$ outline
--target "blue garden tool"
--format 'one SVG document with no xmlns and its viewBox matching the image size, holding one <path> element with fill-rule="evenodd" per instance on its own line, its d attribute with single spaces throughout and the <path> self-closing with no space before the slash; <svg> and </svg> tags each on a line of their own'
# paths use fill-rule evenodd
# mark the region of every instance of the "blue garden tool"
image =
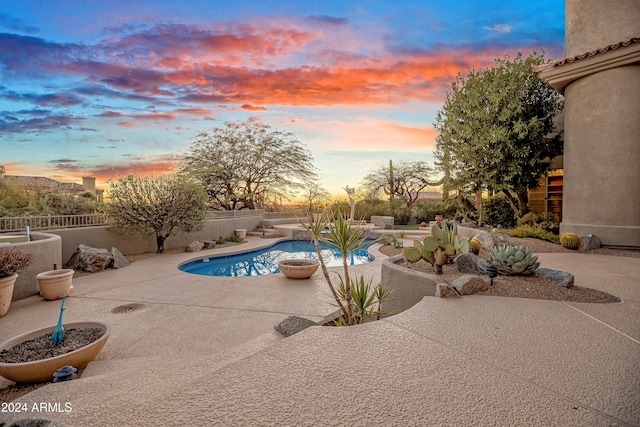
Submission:
<svg viewBox="0 0 640 427">
<path fill-rule="evenodd" d="M 61 305 L 59 318 L 57 326 L 54 329 L 52 333 L 52 341 L 54 345 L 58 345 L 62 343 L 64 339 L 65 335 L 65 330 L 62 324 L 62 320 L 63 312 L 66 308 L 65 309 L 64 304 L 66 297 L 66 293 L 62 299 L 62 303 Z"/>
</svg>

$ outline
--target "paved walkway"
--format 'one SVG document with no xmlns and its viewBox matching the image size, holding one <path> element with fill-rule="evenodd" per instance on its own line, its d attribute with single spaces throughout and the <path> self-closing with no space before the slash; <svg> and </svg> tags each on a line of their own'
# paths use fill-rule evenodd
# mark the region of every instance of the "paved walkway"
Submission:
<svg viewBox="0 0 640 427">
<path fill-rule="evenodd" d="M 71 403 L 71 412 L 54 413 L 0 414 L 7 421 L 25 418 L 48 418 L 67 426 L 250 425 L 381 425 L 498 425 L 573 426 L 640 425 L 640 259 L 566 253 L 540 255 L 543 266 L 573 272 L 577 284 L 616 294 L 624 301 L 619 304 L 588 304 L 478 296 L 450 299 L 426 298 L 411 309 L 385 320 L 350 328 L 315 327 L 283 340 L 272 327 L 291 313 L 318 320 L 333 310 L 321 273 L 308 282 L 290 281 L 279 275 L 248 278 L 217 278 L 191 275 L 177 271 L 176 265 L 194 254 L 167 255 L 140 260 L 126 268 L 74 279 L 75 291 L 67 301 L 66 321 L 101 320 L 112 326 L 112 336 L 96 361 L 92 362 L 79 380 L 48 385 L 18 399 L 32 408 L 32 403 Z M 13 303 L 8 315 L 0 320 L 0 340 L 33 329 L 55 324 L 60 304 L 33 297 Z M 113 307 L 136 302 L 145 306 L 127 313 L 112 314 Z M 379 277 L 382 255 L 375 262 L 357 269 Z M 269 241 L 253 237 L 242 249 L 263 245 Z"/>
</svg>

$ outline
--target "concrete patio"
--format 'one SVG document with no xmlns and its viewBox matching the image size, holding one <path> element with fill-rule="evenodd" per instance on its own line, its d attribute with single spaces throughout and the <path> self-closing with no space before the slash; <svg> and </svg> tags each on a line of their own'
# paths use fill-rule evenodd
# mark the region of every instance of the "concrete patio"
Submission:
<svg viewBox="0 0 640 427">
<path fill-rule="evenodd" d="M 189 258 L 260 247 L 275 240 L 248 237 L 248 243 L 233 248 L 146 258 L 125 268 L 74 278 L 75 291 L 66 301 L 65 321 L 102 320 L 112 327 L 112 335 L 98 359 L 91 363 L 79 380 L 47 385 L 16 400 L 32 407 L 33 403 L 71 403 L 71 412 L 0 413 L 0 420 L 9 422 L 26 418 L 47 418 L 66 426 L 251 425 L 496 425 L 621 426 L 640 425 L 640 259 L 573 253 L 539 254 L 543 266 L 573 272 L 577 285 L 609 292 L 624 300 L 618 304 L 589 304 L 479 296 L 450 299 L 425 298 L 410 310 L 377 322 L 349 328 L 313 327 L 284 340 L 272 327 L 290 314 L 320 320 L 334 309 L 321 273 L 306 281 L 293 281 L 278 275 L 243 278 L 218 278 L 192 275 L 178 271 L 176 265 Z M 36 296 L 14 302 L 8 314 L 0 320 L 0 340 L 55 323 L 60 302 L 47 302 Z M 379 279 L 383 255 L 373 248 L 376 262 L 353 269 Z M 117 315 L 110 310 L 134 302 L 144 307 Z"/>
</svg>

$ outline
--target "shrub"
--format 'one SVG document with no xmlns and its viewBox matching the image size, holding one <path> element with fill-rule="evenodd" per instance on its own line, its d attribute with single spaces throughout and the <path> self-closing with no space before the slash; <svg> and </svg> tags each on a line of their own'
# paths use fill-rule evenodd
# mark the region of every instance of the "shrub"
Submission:
<svg viewBox="0 0 640 427">
<path fill-rule="evenodd" d="M 538 214 L 530 212 L 517 220 L 517 225 L 520 226 L 526 225 L 540 228 L 546 231 L 553 231 L 555 218 L 552 213 Z"/>
<path fill-rule="evenodd" d="M 32 263 L 32 257 L 30 253 L 23 252 L 13 247 L 8 248 L 0 248 L 0 278 L 9 277 L 27 268 Z"/>
<path fill-rule="evenodd" d="M 508 228 L 514 227 L 517 223 L 515 213 L 510 204 L 504 195 L 498 194 L 500 195 L 492 196 L 483 201 L 482 208 L 482 219 L 484 223 L 493 226 L 501 225 Z"/>
<path fill-rule="evenodd" d="M 430 201 L 424 201 L 417 204 L 416 209 L 416 217 L 418 222 L 426 222 L 427 224 L 431 221 L 435 220 L 435 215 L 440 214 L 445 214 L 443 204 L 438 202 Z"/>
<path fill-rule="evenodd" d="M 556 244 L 560 242 L 559 236 L 551 232 L 535 226 L 526 225 L 522 225 L 508 232 L 511 237 L 525 238 L 529 237 L 549 241 Z"/>
</svg>

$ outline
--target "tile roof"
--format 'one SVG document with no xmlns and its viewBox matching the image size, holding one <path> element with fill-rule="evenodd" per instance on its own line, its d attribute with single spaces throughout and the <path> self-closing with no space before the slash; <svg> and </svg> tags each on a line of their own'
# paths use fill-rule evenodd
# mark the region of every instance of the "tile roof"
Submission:
<svg viewBox="0 0 640 427">
<path fill-rule="evenodd" d="M 62 183 L 46 177 L 30 176 L 21 176 L 5 175 L 3 179 L 17 181 L 22 186 L 28 186 L 54 189 L 64 191 L 83 191 L 84 187 L 80 184 L 74 183 Z"/>
<path fill-rule="evenodd" d="M 578 55 L 572 57 L 568 57 L 560 60 L 537 66 L 533 67 L 533 71 L 536 73 L 580 60 L 590 57 L 605 53 L 609 51 L 629 46 L 633 44 L 640 43 L 640 37 L 635 37 L 628 40 L 617 43 Z"/>
</svg>

